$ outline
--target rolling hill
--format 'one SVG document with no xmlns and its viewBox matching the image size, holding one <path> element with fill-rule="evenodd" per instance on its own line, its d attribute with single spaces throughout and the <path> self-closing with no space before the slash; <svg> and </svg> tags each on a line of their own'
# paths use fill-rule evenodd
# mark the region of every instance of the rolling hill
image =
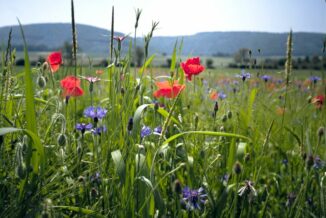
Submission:
<svg viewBox="0 0 326 218">
<path fill-rule="evenodd" d="M 155 31 L 154 36 L 150 44 L 150 53 L 170 54 L 177 39 L 180 42 L 183 38 L 183 55 L 203 55 L 208 56 L 216 54 L 232 55 L 241 48 L 249 48 L 254 52 L 261 48 L 262 55 L 267 56 L 281 56 L 285 54 L 287 33 L 248 32 L 204 32 L 189 36 L 155 37 Z M 47 51 L 56 50 L 62 47 L 65 41 L 71 42 L 71 25 L 67 23 L 46 23 L 44 24 L 38 24 L 24 25 L 24 30 L 29 50 L 40 51 Z M 91 54 L 108 54 L 109 50 L 109 39 L 110 33 L 108 30 L 87 25 L 77 24 L 77 38 L 80 51 Z M 325 34 L 318 33 L 297 32 L 293 34 L 293 54 L 302 56 L 309 55 L 321 55 Z M 18 49 L 22 49 L 22 40 L 18 26 L 7 27 L 0 27 L 0 45 L 6 45 L 10 28 L 12 28 L 12 45 Z M 138 46 L 144 42 L 143 38 L 138 38 Z M 123 44 L 125 50 L 128 48 L 128 42 Z M 116 33 L 116 35 L 123 35 L 123 33 Z"/>
</svg>

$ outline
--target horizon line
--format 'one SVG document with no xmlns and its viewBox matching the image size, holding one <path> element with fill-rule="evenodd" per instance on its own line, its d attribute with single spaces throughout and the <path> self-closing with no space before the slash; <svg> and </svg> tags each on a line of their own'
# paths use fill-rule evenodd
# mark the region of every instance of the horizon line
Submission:
<svg viewBox="0 0 326 218">
<path fill-rule="evenodd" d="M 303 30 L 297 31 L 293 31 L 291 28 L 289 31 L 271 32 L 272 31 L 258 30 L 212 30 L 202 31 L 191 34 L 187 34 L 181 35 L 183 34 L 169 35 L 155 35 L 152 37 L 177 37 L 192 36 L 203 33 L 207 33 L 226 32 L 249 32 L 254 33 L 252 32 L 261 33 L 280 34 L 286 34 L 288 33 L 292 30 L 293 33 L 308 33 L 321 34 L 325 34 L 325 38 L 326 36 L 326 32 L 309 31 Z M 25 26 L 39 25 L 56 24 L 64 24 L 71 25 L 71 23 L 67 22 L 46 22 L 44 23 L 32 23 L 22 24 L 23 28 Z M 76 23 L 76 25 L 80 25 L 92 27 L 100 29 L 107 31 L 111 31 L 110 30 L 103 27 L 82 23 Z M 6 25 L 0 26 L 0 28 L 6 28 L 19 26 L 19 24 L 13 24 L 11 25 L 10 24 Z M 121 33 L 125 35 L 127 34 L 121 31 L 116 31 L 114 32 Z M 139 38 L 143 38 L 143 36 L 141 37 L 136 37 Z"/>
</svg>

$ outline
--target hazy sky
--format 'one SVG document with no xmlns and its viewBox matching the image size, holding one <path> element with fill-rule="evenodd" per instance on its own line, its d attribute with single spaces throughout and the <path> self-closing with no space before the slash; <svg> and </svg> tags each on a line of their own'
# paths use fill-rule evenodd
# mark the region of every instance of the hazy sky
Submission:
<svg viewBox="0 0 326 218">
<path fill-rule="evenodd" d="M 132 33 L 135 21 L 135 9 L 139 8 L 143 10 L 140 20 L 139 35 L 144 35 L 150 30 L 152 21 L 160 21 L 159 28 L 153 35 L 187 35 L 205 31 L 236 31 L 240 30 L 255 31 L 282 32 L 287 32 L 292 28 L 295 32 L 300 31 L 319 32 L 326 33 L 326 0 L 196 0 L 86 0 L 75 0 L 75 14 L 76 22 L 109 29 L 111 20 L 111 8 L 113 4 L 115 8 L 115 30 L 124 33 Z M 0 0 L 0 26 L 17 25 L 17 16 L 23 24 L 53 22 L 71 22 L 70 13 L 70 0 Z"/>
</svg>

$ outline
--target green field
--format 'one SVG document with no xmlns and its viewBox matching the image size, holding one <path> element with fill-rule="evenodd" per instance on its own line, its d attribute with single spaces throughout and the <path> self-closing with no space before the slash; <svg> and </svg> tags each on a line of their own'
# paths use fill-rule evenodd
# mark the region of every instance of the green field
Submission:
<svg viewBox="0 0 326 218">
<path fill-rule="evenodd" d="M 95 56 L 89 58 L 73 50 L 72 64 L 62 63 L 62 53 L 28 53 L 27 48 L 24 53 L 11 54 L 10 39 L 6 51 L 2 50 L 0 100 L 0 217 L 204 217 L 326 217 L 326 109 L 325 105 L 326 83 L 325 69 L 315 70 L 292 70 L 292 33 L 288 38 L 287 56 L 284 68 L 276 70 L 256 69 L 250 65 L 243 70 L 226 67 L 232 58 L 213 58 L 214 69 L 205 68 L 206 57 L 184 57 L 179 55 L 180 51 L 174 50 L 171 56 L 153 56 L 145 53 L 141 68 L 131 67 L 134 51 L 132 46 L 128 54 L 123 54 L 119 46 L 112 48 L 112 57 L 105 57 L 110 63 L 104 67 L 95 66 L 103 57 Z M 31 62 L 36 60 L 41 56 L 47 60 L 31 67 Z M 24 58 L 24 66 L 16 66 L 16 60 Z M 172 60 L 170 66 L 162 67 L 168 57 Z M 152 36 L 148 35 L 145 42 L 145 51 Z M 74 48 L 77 40 L 73 40 Z"/>
</svg>

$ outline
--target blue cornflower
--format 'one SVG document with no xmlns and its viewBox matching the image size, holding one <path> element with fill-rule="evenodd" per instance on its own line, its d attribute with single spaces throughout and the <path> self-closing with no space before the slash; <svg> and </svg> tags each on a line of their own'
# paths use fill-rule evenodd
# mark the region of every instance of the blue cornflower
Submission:
<svg viewBox="0 0 326 218">
<path fill-rule="evenodd" d="M 321 160 L 319 156 L 315 156 L 314 161 L 313 167 L 314 169 L 318 169 L 322 168 L 324 164 L 322 160 Z"/>
<path fill-rule="evenodd" d="M 265 75 L 261 76 L 261 79 L 265 81 L 263 82 L 269 82 L 267 81 L 271 80 L 272 77 L 268 75 Z"/>
<path fill-rule="evenodd" d="M 160 126 L 156 127 L 155 127 L 153 131 L 153 135 L 154 134 L 160 135 L 162 131 L 162 127 Z"/>
<path fill-rule="evenodd" d="M 188 187 L 185 187 L 182 192 L 182 198 L 183 196 L 182 203 L 186 204 L 185 205 L 187 210 L 201 209 L 200 205 L 205 203 L 207 199 L 207 194 L 205 194 L 204 190 L 201 186 L 198 190 L 196 189 L 192 190 Z"/>
<path fill-rule="evenodd" d="M 107 131 L 106 125 L 105 127 L 104 125 L 93 129 L 92 128 L 92 133 L 95 135 L 102 135 L 100 134 Z"/>
<path fill-rule="evenodd" d="M 321 80 L 321 78 L 317 76 L 312 76 L 308 79 L 315 84 L 319 81 Z"/>
<path fill-rule="evenodd" d="M 223 100 L 224 99 L 228 96 L 222 91 L 221 90 L 218 94 L 219 99 Z"/>
<path fill-rule="evenodd" d="M 238 191 L 238 195 L 240 196 L 247 195 L 249 200 L 250 203 L 253 199 L 253 198 L 257 196 L 257 192 L 253 185 L 255 184 L 251 181 L 247 180 L 244 182 L 244 186 L 241 187 Z"/>
<path fill-rule="evenodd" d="M 239 77 L 243 80 L 241 81 L 245 81 L 245 80 L 250 78 L 251 76 L 252 75 L 248 72 L 244 72 L 246 71 L 242 70 L 240 75 L 236 76 Z"/>
<path fill-rule="evenodd" d="M 143 138 L 152 134 L 152 132 L 151 128 L 147 126 L 143 126 L 141 130 L 141 138 Z"/>
<path fill-rule="evenodd" d="M 101 183 L 101 179 L 100 174 L 101 173 L 97 172 L 95 174 L 90 177 L 90 181 L 91 183 L 99 185 Z"/>
<path fill-rule="evenodd" d="M 89 117 L 94 119 L 94 122 L 98 122 L 98 120 L 103 118 L 106 115 L 107 111 L 106 109 L 99 107 L 95 107 L 91 106 L 87 108 L 84 111 L 84 115 L 85 117 Z"/>
<path fill-rule="evenodd" d="M 84 134 L 86 130 L 87 130 L 87 131 L 92 129 L 93 125 L 90 123 L 87 124 L 83 123 L 77 123 L 75 128 L 80 131 L 81 131 L 82 134 Z"/>
</svg>

